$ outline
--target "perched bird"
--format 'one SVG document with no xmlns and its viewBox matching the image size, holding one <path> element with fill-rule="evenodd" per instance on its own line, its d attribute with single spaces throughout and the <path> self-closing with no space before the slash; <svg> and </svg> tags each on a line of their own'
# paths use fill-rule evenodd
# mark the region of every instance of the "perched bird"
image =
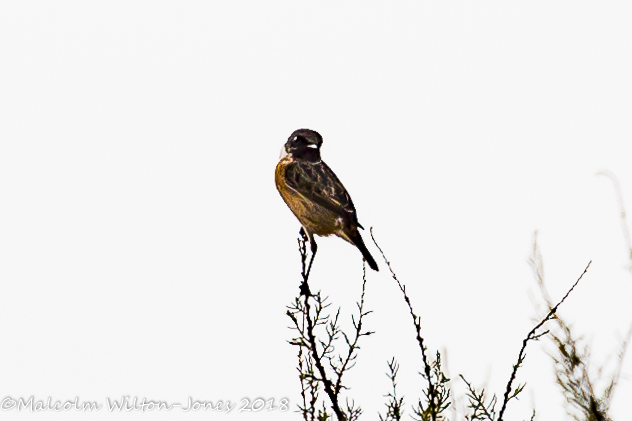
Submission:
<svg viewBox="0 0 632 421">
<path fill-rule="evenodd" d="M 321 160 L 320 149 L 323 142 L 321 135 L 313 130 L 299 129 L 292 133 L 285 145 L 275 172 L 275 184 L 283 199 L 302 225 L 300 233 L 303 238 L 308 237 L 312 253 L 308 274 L 317 249 L 314 234 L 321 236 L 336 235 L 356 246 L 373 270 L 378 271 L 378 266 L 366 247 L 357 228 L 363 228 L 358 221 L 356 211 L 350 196 L 343 185 L 331 169 Z"/>
</svg>

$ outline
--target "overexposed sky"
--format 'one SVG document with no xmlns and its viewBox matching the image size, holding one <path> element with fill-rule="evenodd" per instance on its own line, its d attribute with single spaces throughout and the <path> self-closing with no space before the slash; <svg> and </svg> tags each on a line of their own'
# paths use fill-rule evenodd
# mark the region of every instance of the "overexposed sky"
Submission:
<svg viewBox="0 0 632 421">
<path fill-rule="evenodd" d="M 4 1 L 0 6 L 0 292 L 0 396 L 104 402 L 126 396 L 186 404 L 187 399 L 239 402 L 242 398 L 288 399 L 294 412 L 300 392 L 286 309 L 298 292 L 300 263 L 296 241 L 299 225 L 274 188 L 273 173 L 282 146 L 293 130 L 304 127 L 319 131 L 323 137 L 322 157 L 350 190 L 361 223 L 374 232 L 412 298 L 430 351 L 445 348 L 457 395 L 462 394 L 461 373 L 476 386 L 488 385 L 490 393 L 502 394 L 522 341 L 536 317 L 530 294 L 535 285 L 527 262 L 537 230 L 553 299 L 560 298 L 592 259 L 590 271 L 559 312 L 591 343 L 596 365 L 607 359 L 632 321 L 632 282 L 612 182 L 594 174 L 606 170 L 619 176 L 624 196 L 632 210 L 632 4 L 624 1 L 344 2 Z M 384 372 L 392 355 L 401 362 L 399 386 L 409 405 L 421 395 L 420 359 L 408 310 L 366 230 L 363 236 L 382 270 L 368 275 L 366 326 L 377 333 L 363 340 L 358 364 L 347 376 L 348 393 L 372 420 L 383 407 L 390 386 Z M 348 322 L 361 288 L 361 254 L 339 238 L 321 238 L 311 280 L 312 290 L 321 289 Z M 520 401 L 510 404 L 506 419 L 528 419 L 535 404 L 540 419 L 564 419 L 544 341 L 530 344 L 517 380 L 528 384 Z M 127 419 L 270 419 L 298 419 L 296 412 L 241 413 L 129 412 Z M 630 412 L 632 356 L 628 356 L 611 415 L 620 419 Z M 105 408 L 93 413 L 47 413 L 49 419 L 120 419 Z M 32 419 L 36 414 L 3 410 L 2 419 Z"/>
</svg>

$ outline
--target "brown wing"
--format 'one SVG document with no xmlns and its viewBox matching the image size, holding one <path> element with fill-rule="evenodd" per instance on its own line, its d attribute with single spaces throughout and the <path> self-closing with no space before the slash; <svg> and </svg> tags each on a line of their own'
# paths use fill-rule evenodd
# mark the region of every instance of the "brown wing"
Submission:
<svg viewBox="0 0 632 421">
<path fill-rule="evenodd" d="M 344 220 L 362 228 L 358 222 L 355 208 L 349 195 L 343 185 L 331 169 L 323 162 L 312 163 L 303 161 L 294 161 L 286 167 L 285 177 L 287 185 L 308 199 L 333 212 L 343 218 Z"/>
</svg>

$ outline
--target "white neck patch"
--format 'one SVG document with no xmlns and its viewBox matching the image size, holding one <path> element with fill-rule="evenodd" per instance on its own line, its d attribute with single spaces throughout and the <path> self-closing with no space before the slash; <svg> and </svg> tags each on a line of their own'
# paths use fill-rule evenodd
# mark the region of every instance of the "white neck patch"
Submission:
<svg viewBox="0 0 632 421">
<path fill-rule="evenodd" d="M 278 159 L 282 159 L 288 156 L 289 155 L 286 150 L 285 145 L 284 145 L 281 150 L 280 154 L 280 158 Z"/>
</svg>

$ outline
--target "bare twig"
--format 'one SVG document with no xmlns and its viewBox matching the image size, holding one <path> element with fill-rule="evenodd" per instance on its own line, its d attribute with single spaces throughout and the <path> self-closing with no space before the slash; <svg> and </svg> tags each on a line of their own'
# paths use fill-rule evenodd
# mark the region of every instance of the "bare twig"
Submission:
<svg viewBox="0 0 632 421">
<path fill-rule="evenodd" d="M 577 420 L 589 420 L 594 421 L 607 419 L 607 409 L 608 403 L 603 399 L 597 397 L 591 376 L 588 369 L 589 355 L 588 347 L 579 350 L 579 340 L 570 327 L 557 313 L 553 317 L 562 333 L 552 332 L 551 339 L 555 345 L 556 352 L 549 354 L 553 360 L 555 367 L 556 382 L 560 387 L 568 403 L 567 412 Z M 554 307 L 544 281 L 544 265 L 538 242 L 537 243 L 537 232 L 534 236 L 533 254 L 530 263 L 548 311 Z M 580 409 L 581 415 L 573 413 L 570 408 Z"/>
<path fill-rule="evenodd" d="M 355 331 L 353 342 L 350 342 L 346 334 L 341 331 L 342 334 L 348 347 L 348 353 L 342 365 L 339 369 L 334 368 L 338 377 L 334 391 L 337 396 L 342 388 L 342 377 L 345 372 L 352 367 L 357 357 L 356 351 L 359 349 L 358 342 L 361 336 L 368 336 L 374 333 L 373 331 L 362 332 L 362 325 L 363 317 L 371 313 L 371 311 L 364 312 L 364 302 L 366 286 L 366 265 L 364 260 L 363 263 L 363 278 L 362 291 L 360 301 L 357 305 L 359 312 L 358 322 L 356 322 L 352 315 L 352 321 Z"/>
<path fill-rule="evenodd" d="M 397 384 L 396 379 L 399 369 L 399 365 L 394 357 L 388 363 L 388 371 L 386 374 L 392 385 L 392 392 L 390 392 L 385 396 L 389 399 L 386 405 L 387 409 L 386 415 L 383 418 L 381 414 L 378 414 L 380 421 L 401 421 L 403 414 L 403 397 L 398 397 L 396 389 Z"/>
<path fill-rule="evenodd" d="M 293 345 L 300 346 L 298 371 L 300 376 L 302 404 L 299 408 L 303 415 L 304 421 L 326 419 L 330 417 L 325 406 L 316 413 L 316 404 L 321 384 L 331 403 L 331 408 L 338 420 L 353 421 L 360 416 L 362 409 L 354 407 L 353 401 L 346 400 L 345 409 L 340 401 L 340 392 L 348 387 L 343 385 L 343 375 L 355 365 L 360 337 L 370 335 L 375 332 L 363 331 L 363 321 L 365 316 L 372 312 L 365 310 L 366 276 L 366 266 L 363 264 L 363 280 L 361 297 L 357 304 L 359 315 L 351 317 L 355 333 L 349 335 L 339 327 L 340 308 L 332 317 L 325 310 L 329 305 L 319 292 L 312 294 L 308 283 L 310 267 L 307 263 L 307 255 L 306 238 L 298 238 L 302 269 L 301 273 L 302 279 L 300 294 L 288 308 L 287 315 L 293 320 L 293 328 L 300 334 L 289 342 Z M 349 350 L 343 355 L 336 353 L 334 345 L 338 339 L 343 339 Z M 320 325 L 324 331 L 324 339 L 319 338 L 318 332 Z M 303 351 L 303 346 L 307 351 Z"/>
<path fill-rule="evenodd" d="M 306 271 L 306 248 L 304 239 L 299 239 L 302 264 L 302 272 L 303 282 L 301 286 L 301 291 L 304 298 L 304 303 L 307 325 L 307 334 L 309 342 L 309 347 L 315 364 L 317 368 L 326 393 L 330 400 L 335 414 L 340 421 L 347 419 L 339 405 L 338 396 L 334 390 L 332 382 L 328 377 L 317 349 L 316 340 L 314 333 L 314 322 L 311 316 L 310 298 L 311 294 L 308 283 L 308 278 L 309 274 Z"/>
<path fill-rule="evenodd" d="M 303 280 L 300 287 L 300 295 L 303 299 L 296 298 L 294 303 L 286 313 L 292 320 L 295 328 L 301 336 L 290 341 L 290 344 L 308 348 L 309 354 L 306 359 L 309 366 L 312 360 L 320 377 L 315 376 L 311 367 L 307 373 L 301 372 L 301 380 L 305 377 L 313 382 L 310 386 L 312 392 L 317 392 L 317 386 L 314 382 L 321 382 L 331 402 L 332 408 L 339 421 L 348 420 L 340 407 L 337 396 L 333 388 L 333 383 L 329 378 L 322 363 L 322 358 L 328 351 L 328 347 L 321 342 L 324 347 L 322 356 L 318 351 L 314 330 L 316 325 L 327 323 L 328 317 L 322 317 L 321 313 L 327 306 L 319 293 L 314 296 L 310 291 L 308 283 L 308 274 L 306 266 L 307 252 L 304 238 L 299 240 L 299 251 L 301 255 L 302 269 L 301 273 Z M 310 401 L 310 408 L 301 408 L 305 419 L 307 416 L 306 411 L 310 411 L 310 416 L 314 416 L 313 408 L 317 397 L 312 394 Z M 312 316 L 310 298 L 316 301 L 315 317 Z M 300 361 L 303 353 L 299 352 L 299 370 L 302 370 Z M 299 323 L 297 313 L 302 315 L 302 319 Z M 303 397 L 305 405 L 307 399 Z"/>
<path fill-rule="evenodd" d="M 415 314 L 410 299 L 407 294 L 405 286 L 400 282 L 393 270 L 390 262 L 386 257 L 383 251 L 374 238 L 372 227 L 370 230 L 371 237 L 374 243 L 380 252 L 391 273 L 392 277 L 397 283 L 404 297 L 404 299 L 408 306 L 415 328 L 417 341 L 422 354 L 422 358 L 424 366 L 425 377 L 428 383 L 428 403 L 432 420 L 436 421 L 439 410 L 435 401 L 437 397 L 436 386 L 432 380 L 431 368 L 426 355 L 426 349 L 424 345 L 424 340 L 421 334 L 420 317 Z"/>
<path fill-rule="evenodd" d="M 524 387 L 524 385 L 520 386 L 512 392 L 512 384 L 515 379 L 518 368 L 522 365 L 525 357 L 525 350 L 527 345 L 530 340 L 536 340 L 548 332 L 538 333 L 536 331 L 548 321 L 555 316 L 558 308 L 566 299 L 578 284 L 590 266 L 592 262 L 591 260 L 577 280 L 562 299 L 551 309 L 544 319 L 543 319 L 531 330 L 523 341 L 522 347 L 519 353 L 517 364 L 515 364 L 505 391 L 502 407 L 499 413 L 498 421 L 502 421 L 505 410 L 508 402 L 518 394 Z"/>
<path fill-rule="evenodd" d="M 628 269 L 632 272 L 632 241 L 627 220 L 627 215 L 620 184 L 617 177 L 612 173 L 608 171 L 598 172 L 597 175 L 603 175 L 611 179 L 613 183 L 619 206 L 621 228 L 628 251 L 629 264 Z M 618 356 L 618 360 L 612 380 L 610 384 L 606 389 L 605 394 L 605 405 L 606 411 L 608 410 L 617 384 L 620 376 L 625 355 L 630 342 L 632 339 L 632 324 L 631 324 L 622 342 L 621 348 Z"/>
<path fill-rule="evenodd" d="M 304 370 L 303 363 L 303 357 L 302 353 L 303 347 L 299 347 L 298 355 L 299 365 L 298 364 L 299 377 L 301 384 L 301 395 L 304 407 L 300 408 L 303 414 L 304 421 L 308 421 L 313 420 L 313 415 L 308 419 L 309 411 L 308 413 L 307 398 L 306 394 L 307 392 L 307 387 L 305 384 L 306 380 L 303 374 Z"/>
<path fill-rule="evenodd" d="M 468 389 L 467 396 L 470 401 L 469 408 L 472 409 L 472 415 L 465 418 L 469 420 L 479 420 L 494 421 L 495 411 L 495 406 L 497 402 L 497 398 L 494 394 L 489 404 L 485 404 L 486 399 L 484 389 L 479 393 L 477 393 L 474 387 L 461 375 L 460 376 L 465 383 Z"/>
<path fill-rule="evenodd" d="M 445 360 L 444 365 L 443 371 L 448 378 L 451 379 L 447 383 L 451 391 L 452 387 L 452 377 L 450 373 L 449 364 L 448 350 L 444 347 L 442 351 L 442 356 L 443 354 Z M 452 417 L 453 421 L 458 419 L 457 409 L 457 405 L 461 406 L 460 405 L 460 400 L 455 396 L 453 396 L 451 408 Z"/>
<path fill-rule="evenodd" d="M 606 414 L 608 411 L 621 374 L 621 372 L 627 349 L 632 339 L 632 325 L 630 325 L 627 333 L 622 342 L 620 351 L 617 357 L 617 365 L 616 365 L 612 380 L 606 389 L 604 394 L 605 398 L 605 410 Z"/>
</svg>

